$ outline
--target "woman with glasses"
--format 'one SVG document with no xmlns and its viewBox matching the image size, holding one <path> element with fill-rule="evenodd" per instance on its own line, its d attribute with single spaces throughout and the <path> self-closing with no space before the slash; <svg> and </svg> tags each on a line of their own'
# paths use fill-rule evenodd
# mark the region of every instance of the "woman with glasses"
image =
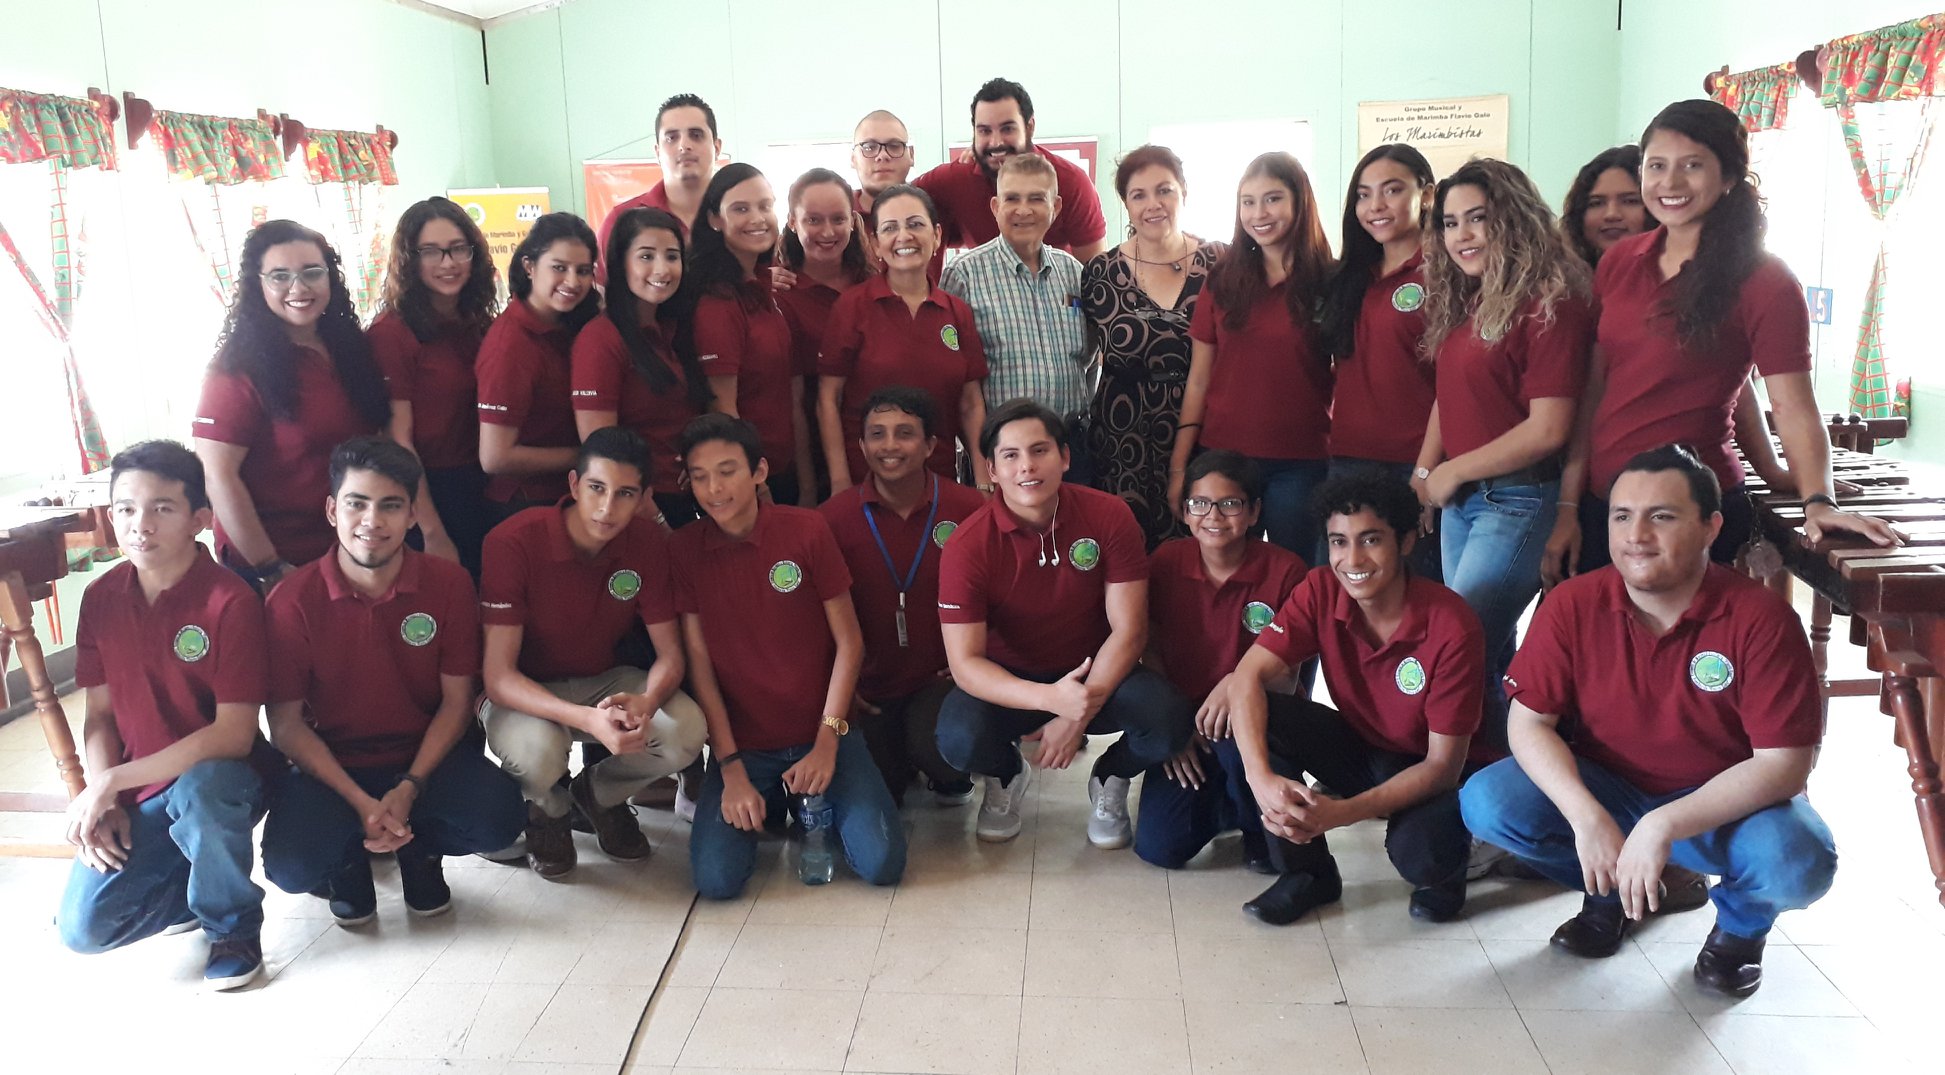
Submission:
<svg viewBox="0 0 1945 1075">
<path fill-rule="evenodd" d="M 1101 346 L 1102 377 L 1093 400 L 1088 434 L 1096 487 L 1123 497 L 1134 512 L 1150 549 L 1182 531 L 1176 505 L 1169 502 L 1168 470 L 1194 348 L 1188 331 L 1199 293 L 1225 247 L 1183 233 L 1179 219 L 1186 193 L 1181 160 L 1165 146 L 1143 145 L 1124 156 L 1115 170 L 1115 186 L 1129 217 L 1129 238 L 1086 264 L 1082 277 L 1082 307 Z"/>
<path fill-rule="evenodd" d="M 334 446 L 351 437 L 383 431 L 389 416 L 385 382 L 356 316 L 337 255 L 323 236 L 290 220 L 275 220 L 256 227 L 244 241 L 236 288 L 202 390 L 194 425 L 194 447 L 207 472 L 209 498 L 215 512 L 216 548 L 223 562 L 266 593 L 289 572 L 335 548 L 337 538 L 322 509 L 330 490 L 329 459 Z"/>
<path fill-rule="evenodd" d="M 459 560 L 477 579 L 481 545 L 490 521 L 484 502 L 485 476 L 480 464 L 475 364 L 481 341 L 497 313 L 497 274 L 480 229 L 455 202 L 436 196 L 411 205 L 400 217 L 393 235 L 385 287 L 378 315 L 366 331 L 375 358 L 387 379 L 392 402 L 390 430 L 394 440 L 416 453 L 425 469 L 425 488 L 414 509 L 427 552 Z"/>
</svg>

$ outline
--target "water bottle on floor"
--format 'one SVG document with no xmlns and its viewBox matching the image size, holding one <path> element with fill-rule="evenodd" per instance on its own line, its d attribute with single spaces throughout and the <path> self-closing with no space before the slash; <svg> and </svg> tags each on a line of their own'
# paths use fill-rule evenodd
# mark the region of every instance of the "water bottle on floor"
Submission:
<svg viewBox="0 0 1945 1075">
<path fill-rule="evenodd" d="M 799 819 L 803 829 L 803 840 L 800 851 L 798 869 L 800 881 L 807 885 L 822 885 L 832 881 L 834 865 L 830 832 L 833 821 L 832 808 L 823 795 L 810 795 L 798 798 Z"/>
</svg>

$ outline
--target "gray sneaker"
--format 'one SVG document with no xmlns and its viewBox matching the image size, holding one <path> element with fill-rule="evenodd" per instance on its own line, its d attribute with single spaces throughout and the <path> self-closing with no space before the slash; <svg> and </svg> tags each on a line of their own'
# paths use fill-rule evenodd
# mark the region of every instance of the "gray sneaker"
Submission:
<svg viewBox="0 0 1945 1075">
<path fill-rule="evenodd" d="M 1022 759 L 1021 771 L 1013 778 L 1010 785 L 1003 786 L 998 778 L 989 776 L 984 778 L 985 790 L 977 822 L 977 836 L 982 842 L 1008 842 L 1019 835 L 1023 826 L 1023 812 L 1027 793 L 1032 781 L 1033 766 Z"/>
<path fill-rule="evenodd" d="M 1091 811 L 1087 828 L 1090 843 L 1101 849 L 1117 849 L 1125 847 L 1131 842 L 1131 827 L 1127 805 L 1130 783 L 1129 779 L 1118 777 L 1090 777 L 1088 786 Z"/>
</svg>

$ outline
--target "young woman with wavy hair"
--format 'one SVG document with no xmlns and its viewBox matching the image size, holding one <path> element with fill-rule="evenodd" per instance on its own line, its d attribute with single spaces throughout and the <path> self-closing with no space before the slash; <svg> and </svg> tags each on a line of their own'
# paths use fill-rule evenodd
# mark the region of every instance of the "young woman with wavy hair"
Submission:
<svg viewBox="0 0 1945 1075">
<path fill-rule="evenodd" d="M 338 255 L 321 234 L 289 220 L 271 220 L 255 228 L 244 241 L 235 290 L 202 390 L 194 425 L 194 446 L 207 471 L 209 497 L 215 512 L 216 547 L 223 562 L 266 592 L 291 570 L 335 548 L 337 538 L 322 509 L 330 490 L 329 458 L 336 445 L 350 437 L 382 431 L 388 419 L 387 388 L 353 308 Z"/>
</svg>

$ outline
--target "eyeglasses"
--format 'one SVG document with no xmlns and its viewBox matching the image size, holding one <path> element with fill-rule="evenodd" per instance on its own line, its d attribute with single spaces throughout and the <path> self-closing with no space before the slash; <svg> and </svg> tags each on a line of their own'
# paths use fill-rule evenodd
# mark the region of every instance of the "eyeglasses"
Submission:
<svg viewBox="0 0 1945 1075">
<path fill-rule="evenodd" d="M 420 260 L 436 264 L 449 259 L 456 264 L 468 264 L 474 259 L 475 251 L 472 243 L 461 243 L 446 247 L 431 245 L 417 247 L 415 253 Z"/>
<path fill-rule="evenodd" d="M 1234 517 L 1243 514 L 1248 506 L 1248 501 L 1243 498 L 1232 497 L 1214 501 L 1201 497 L 1189 497 L 1183 503 L 1188 514 L 1199 517 L 1210 515 L 1212 508 L 1225 517 Z"/>
<path fill-rule="evenodd" d="M 315 288 L 323 284 L 329 277 L 328 267 L 314 265 L 295 272 L 283 269 L 274 270 L 260 274 L 260 278 L 268 289 L 277 292 L 287 292 L 300 279 L 307 287 Z"/>
<path fill-rule="evenodd" d="M 910 148 L 910 143 L 900 140 L 866 140 L 855 144 L 856 149 L 867 158 L 877 157 L 882 153 L 894 159 L 904 157 Z"/>
</svg>

